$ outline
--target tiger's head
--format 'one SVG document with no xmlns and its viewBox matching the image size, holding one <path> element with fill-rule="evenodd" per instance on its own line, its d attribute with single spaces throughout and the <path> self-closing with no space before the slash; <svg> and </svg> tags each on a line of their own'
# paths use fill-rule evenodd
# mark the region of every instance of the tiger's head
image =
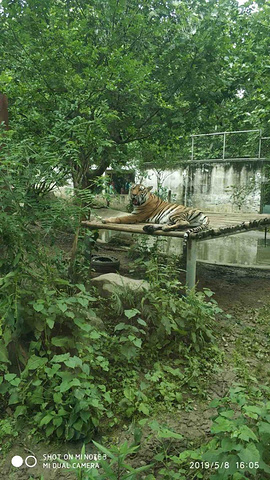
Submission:
<svg viewBox="0 0 270 480">
<path fill-rule="evenodd" d="M 150 195 L 150 191 L 153 187 L 152 186 L 148 187 L 139 184 L 135 184 L 131 186 L 129 194 L 130 196 L 131 201 L 134 206 L 139 206 L 144 204 L 148 199 Z"/>
</svg>

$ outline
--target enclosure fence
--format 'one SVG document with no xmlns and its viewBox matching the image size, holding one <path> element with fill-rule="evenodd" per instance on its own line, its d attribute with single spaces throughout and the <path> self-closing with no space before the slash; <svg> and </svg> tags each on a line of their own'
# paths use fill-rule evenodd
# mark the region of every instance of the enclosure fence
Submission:
<svg viewBox="0 0 270 480">
<path fill-rule="evenodd" d="M 239 161 L 246 161 L 244 160 L 254 161 L 263 160 L 270 161 L 270 137 L 262 136 L 262 131 L 258 129 L 256 130 L 226 131 L 222 132 L 216 132 L 204 134 L 196 134 L 189 137 L 179 137 L 179 151 L 178 160 L 194 162 L 199 162 L 214 161 L 218 162 Z"/>
</svg>

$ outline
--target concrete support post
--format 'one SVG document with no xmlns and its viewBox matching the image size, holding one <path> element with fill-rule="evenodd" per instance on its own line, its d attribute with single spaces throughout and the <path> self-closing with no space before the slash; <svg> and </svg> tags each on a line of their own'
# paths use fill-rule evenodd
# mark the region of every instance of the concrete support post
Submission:
<svg viewBox="0 0 270 480">
<path fill-rule="evenodd" d="M 186 284 L 188 289 L 190 290 L 195 287 L 196 281 L 196 268 L 197 248 L 197 244 L 196 240 L 192 239 L 188 239 L 187 245 L 186 274 Z"/>
</svg>

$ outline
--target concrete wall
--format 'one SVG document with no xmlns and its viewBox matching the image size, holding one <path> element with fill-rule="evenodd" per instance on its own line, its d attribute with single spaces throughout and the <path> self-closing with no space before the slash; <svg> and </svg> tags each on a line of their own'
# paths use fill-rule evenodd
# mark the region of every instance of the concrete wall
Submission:
<svg viewBox="0 0 270 480">
<path fill-rule="evenodd" d="M 239 211 L 246 212 L 260 213 L 261 193 L 261 167 L 259 163 L 255 162 L 247 162 L 246 164 L 240 163 L 223 164 L 219 163 L 214 164 L 194 165 L 186 167 L 180 167 L 174 170 L 166 170 L 161 173 L 161 182 L 162 186 L 171 191 L 173 200 L 185 205 L 200 208 L 205 211 L 226 212 L 239 212 L 238 206 L 234 204 L 231 198 L 231 192 L 227 189 L 233 185 L 238 186 L 240 190 L 255 180 L 256 187 L 253 193 L 247 196 Z M 111 195 L 110 202 L 110 207 L 125 210 L 129 200 L 127 195 Z M 157 188 L 157 176 L 154 170 L 147 170 L 145 179 L 141 182 L 148 186 L 153 185 L 155 191 Z M 53 191 L 58 196 L 68 198 L 73 193 L 72 182 L 68 186 L 59 188 Z M 97 199 L 106 204 L 106 201 L 101 196 L 97 196 Z M 141 176 L 137 177 L 136 181 L 141 181 Z"/>
<path fill-rule="evenodd" d="M 255 181 L 256 185 L 255 189 L 251 194 L 247 196 L 241 207 L 240 211 L 245 212 L 260 212 L 261 192 L 260 179 L 261 181 L 261 173 L 260 164 L 251 162 L 243 165 L 243 163 L 225 164 L 218 163 L 198 166 L 194 165 L 187 167 L 179 167 L 178 169 L 165 171 L 162 174 L 161 182 L 163 187 L 171 190 L 173 198 L 177 201 L 188 206 L 198 207 L 206 211 L 227 212 L 235 212 L 239 211 L 239 207 L 232 202 L 231 193 L 227 189 L 233 185 L 238 186 L 239 190 Z M 155 191 L 157 188 L 157 176 L 154 170 L 148 170 L 146 179 L 143 182 L 146 186 L 153 185 Z"/>
</svg>

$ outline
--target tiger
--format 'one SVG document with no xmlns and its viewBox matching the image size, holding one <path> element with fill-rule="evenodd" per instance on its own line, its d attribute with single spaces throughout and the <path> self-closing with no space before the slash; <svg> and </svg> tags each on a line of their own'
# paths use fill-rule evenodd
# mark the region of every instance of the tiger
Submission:
<svg viewBox="0 0 270 480">
<path fill-rule="evenodd" d="M 158 230 L 166 232 L 183 229 L 187 229 L 183 237 L 187 240 L 190 233 L 195 233 L 208 228 L 209 218 L 199 210 L 191 208 L 175 203 L 164 201 L 156 195 L 150 192 L 153 187 L 147 187 L 140 184 L 133 184 L 130 189 L 129 196 L 134 209 L 132 213 L 128 215 L 116 217 L 111 217 L 101 220 L 105 224 L 113 223 L 122 224 L 148 223 L 159 224 L 157 225 L 146 225 L 142 228 L 145 232 L 151 234 Z"/>
</svg>

